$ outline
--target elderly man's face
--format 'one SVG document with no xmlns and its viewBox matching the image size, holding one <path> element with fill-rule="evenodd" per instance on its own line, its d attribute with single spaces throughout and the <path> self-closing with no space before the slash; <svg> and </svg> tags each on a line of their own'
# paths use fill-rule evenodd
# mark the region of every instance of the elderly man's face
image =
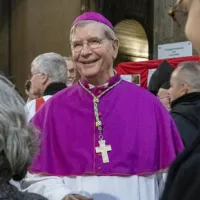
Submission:
<svg viewBox="0 0 200 200">
<path fill-rule="evenodd" d="M 188 38 L 192 43 L 195 49 L 200 53 L 200 1 L 198 0 L 183 0 L 180 6 L 187 10 L 188 12 L 188 17 L 186 25 L 185 30 L 186 35 Z"/>
<path fill-rule="evenodd" d="M 31 80 L 31 86 L 29 92 L 33 95 L 38 96 L 42 96 L 44 84 L 44 77 L 45 75 L 41 73 L 34 67 L 32 67 L 31 70 L 31 77 L 30 82 Z"/>
<path fill-rule="evenodd" d="M 101 24 L 94 23 L 88 24 L 83 27 L 77 27 L 75 32 L 72 36 L 72 51 L 73 59 L 76 65 L 77 69 L 83 77 L 89 78 L 93 78 L 100 75 L 104 76 L 104 74 L 108 73 L 108 71 L 112 70 L 114 57 L 115 58 L 117 56 L 118 48 L 117 44 L 116 46 L 114 42 L 114 41 L 106 39 L 105 34 L 104 36 L 104 31 Z M 81 48 L 78 47 L 83 47 Z"/>
<path fill-rule="evenodd" d="M 174 99 L 175 100 L 180 97 L 188 93 L 188 86 L 185 82 L 181 81 L 180 77 L 179 76 L 179 70 L 175 70 L 172 74 L 170 82 L 171 87 L 170 88 L 169 90 L 170 98 L 171 103 Z"/>
</svg>

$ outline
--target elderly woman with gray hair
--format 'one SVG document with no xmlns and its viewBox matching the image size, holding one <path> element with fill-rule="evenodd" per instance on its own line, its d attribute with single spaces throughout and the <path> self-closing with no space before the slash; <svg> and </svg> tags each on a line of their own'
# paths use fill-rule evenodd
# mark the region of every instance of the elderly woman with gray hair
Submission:
<svg viewBox="0 0 200 200">
<path fill-rule="evenodd" d="M 13 85 L 7 79 L 0 75 L 0 199 L 17 200 L 24 200 L 22 199 L 31 200 L 41 200 L 46 199 L 36 194 L 26 193 L 19 192 L 16 187 L 10 184 L 10 178 L 19 181 L 25 177 L 28 168 L 36 151 L 37 147 L 37 142 L 36 136 L 33 128 L 26 125 L 26 120 L 24 108 L 24 103 L 20 96 L 15 90 Z"/>
</svg>

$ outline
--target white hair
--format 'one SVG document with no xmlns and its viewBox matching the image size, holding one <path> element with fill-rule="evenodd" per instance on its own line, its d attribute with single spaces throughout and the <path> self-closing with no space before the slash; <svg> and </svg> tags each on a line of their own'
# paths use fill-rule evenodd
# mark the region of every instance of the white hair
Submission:
<svg viewBox="0 0 200 200">
<path fill-rule="evenodd" d="M 56 53 L 50 52 L 52 53 L 45 53 L 38 56 L 32 61 L 31 65 L 31 69 L 32 67 L 38 69 L 39 72 L 46 74 L 51 78 L 52 82 L 59 82 L 66 83 L 67 81 L 67 68 L 65 60 L 62 56 Z"/>
<path fill-rule="evenodd" d="M 106 25 L 102 23 L 91 20 L 82 20 L 84 21 L 80 21 L 74 24 L 71 29 L 70 32 L 70 43 L 72 40 L 72 36 L 75 32 L 78 27 L 84 27 L 89 24 L 94 24 L 98 26 L 101 26 L 105 37 L 107 38 L 105 39 L 112 40 L 118 40 L 116 35 L 113 29 L 112 29 Z"/>
<path fill-rule="evenodd" d="M 0 136 L 0 177 L 8 178 L 8 179 L 12 178 L 16 180 L 21 180 L 26 175 L 28 167 L 31 163 L 34 156 L 37 151 L 38 144 L 36 134 L 36 129 L 27 125 L 26 116 L 24 108 L 25 104 L 21 97 L 16 91 L 13 84 L 4 77 L 0 75 Z"/>
<path fill-rule="evenodd" d="M 179 64 L 178 68 L 174 71 L 177 71 L 177 75 L 179 80 L 184 82 L 188 84 L 191 89 L 191 91 L 200 91 L 200 63 L 198 62 L 184 62 L 180 64 Z"/>
</svg>

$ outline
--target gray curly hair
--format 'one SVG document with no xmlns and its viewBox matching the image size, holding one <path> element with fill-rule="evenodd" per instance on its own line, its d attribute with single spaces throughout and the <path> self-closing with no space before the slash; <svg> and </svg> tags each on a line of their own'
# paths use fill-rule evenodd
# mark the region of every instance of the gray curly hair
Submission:
<svg viewBox="0 0 200 200">
<path fill-rule="evenodd" d="M 24 102 L 20 96 L 16 91 L 13 84 L 0 74 L 0 177 L 8 178 L 8 179 L 12 178 L 15 180 L 21 180 L 26 174 L 28 168 L 31 163 L 34 156 L 38 147 L 37 137 L 36 130 L 32 127 L 27 125 L 26 116 L 24 108 Z"/>
</svg>

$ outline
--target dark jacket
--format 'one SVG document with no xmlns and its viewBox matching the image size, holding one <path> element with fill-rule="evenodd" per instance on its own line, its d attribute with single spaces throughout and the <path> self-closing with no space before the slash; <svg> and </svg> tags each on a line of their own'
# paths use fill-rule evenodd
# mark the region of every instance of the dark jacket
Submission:
<svg viewBox="0 0 200 200">
<path fill-rule="evenodd" d="M 196 92 L 194 93 L 190 93 L 183 96 L 173 101 L 171 105 L 171 114 L 176 124 L 179 131 L 181 137 L 185 146 L 186 147 L 190 145 L 196 139 L 199 134 L 200 120 L 200 92 Z"/>
<path fill-rule="evenodd" d="M 43 96 L 49 95 L 53 95 L 62 90 L 66 88 L 66 84 L 58 82 L 54 82 L 54 83 L 49 84 L 45 90 Z"/>
<path fill-rule="evenodd" d="M 25 193 L 18 191 L 18 189 L 14 186 L 9 183 L 9 181 L 7 181 L 2 178 L 0 178 L 0 200 L 45 200 L 47 199 L 41 196 L 36 194 L 30 193 L 25 192 Z"/>
<path fill-rule="evenodd" d="M 198 137 L 190 147 L 186 148 L 183 152 L 175 161 L 172 165 L 169 171 L 167 180 L 163 194 L 161 200 L 199 200 L 200 198 L 200 136 L 198 136 Z"/>
</svg>

